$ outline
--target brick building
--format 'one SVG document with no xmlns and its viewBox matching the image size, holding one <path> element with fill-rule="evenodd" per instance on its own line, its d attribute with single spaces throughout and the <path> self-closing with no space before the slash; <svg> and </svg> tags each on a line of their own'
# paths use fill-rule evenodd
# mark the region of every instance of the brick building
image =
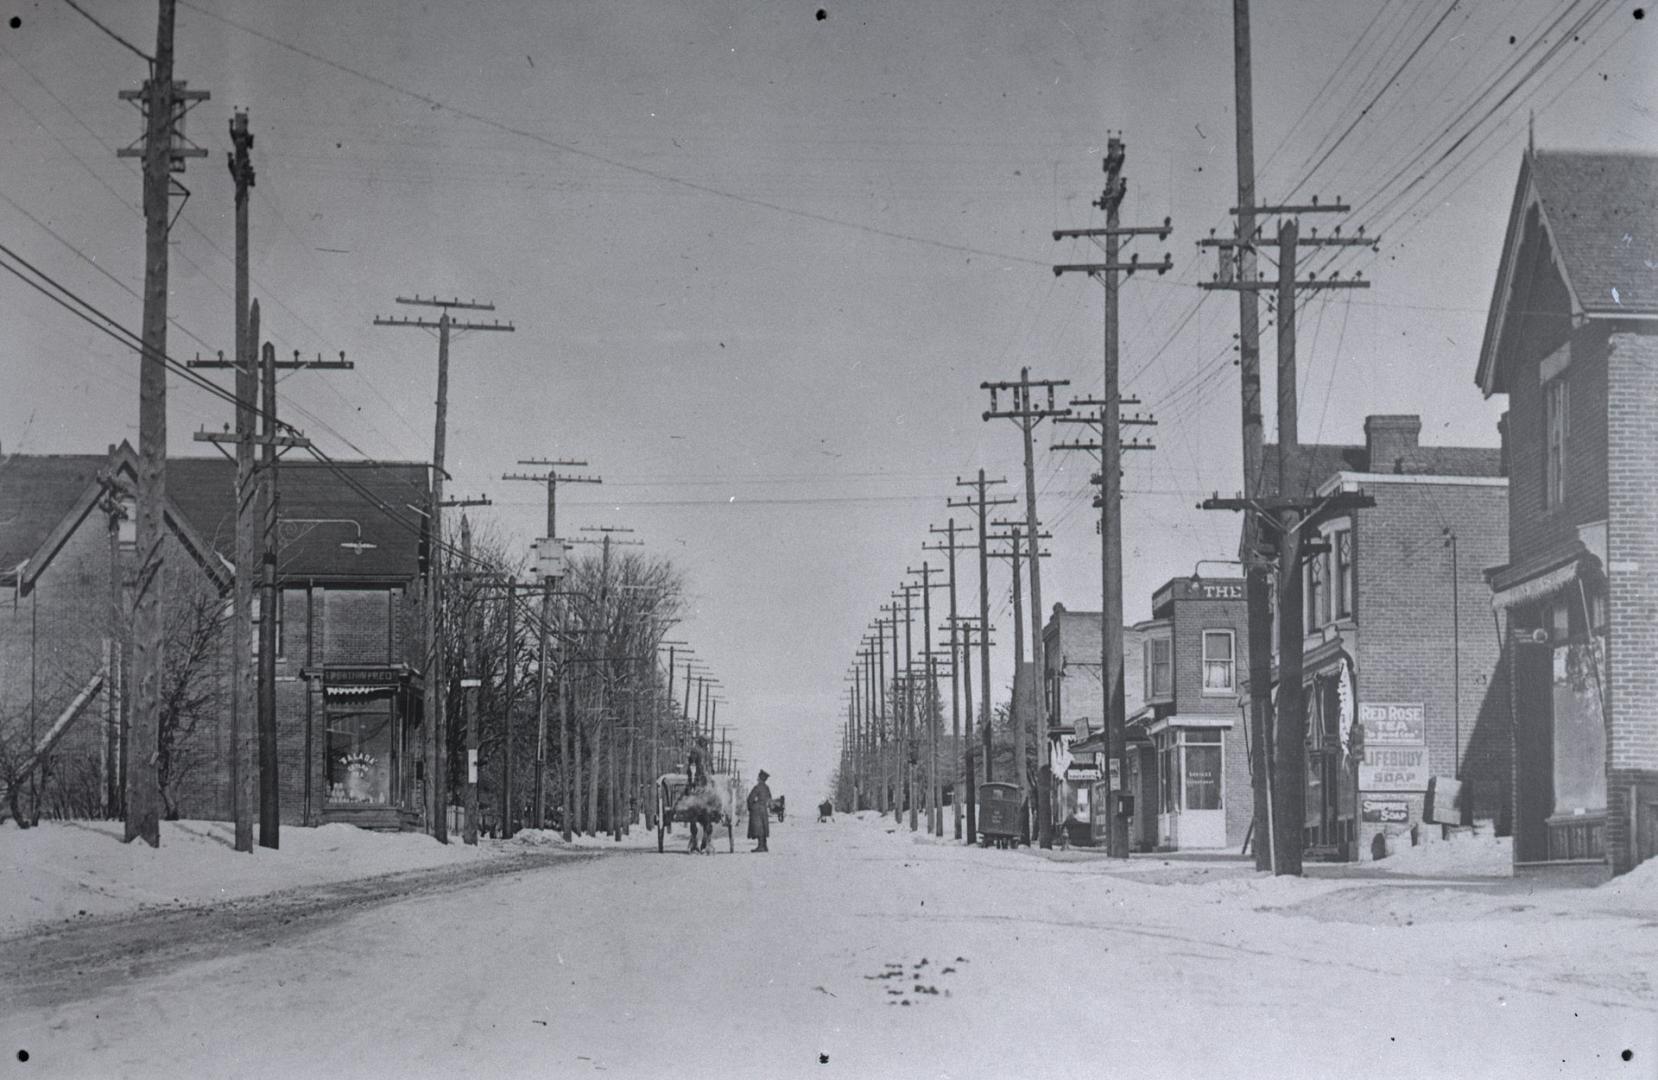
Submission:
<svg viewBox="0 0 1658 1080">
<path fill-rule="evenodd" d="M 1510 787 L 1507 672 L 1490 624 L 1482 568 L 1506 560 L 1508 490 L 1500 448 L 1421 446 L 1421 419 L 1414 415 L 1375 415 L 1365 418 L 1363 445 L 1310 444 L 1298 448 L 1299 495 L 1362 490 L 1376 505 L 1322 519 L 1311 539 L 1318 549 L 1303 567 L 1303 684 L 1308 734 L 1305 849 L 1327 857 L 1368 858 L 1379 851 L 1378 835 L 1405 831 L 1426 821 L 1430 784 L 1437 794 L 1434 821 L 1483 819 L 1507 825 Z M 1276 493 L 1278 446 L 1266 446 L 1267 493 Z M 1363 755 L 1352 745 L 1355 721 L 1363 728 Z"/>
<path fill-rule="evenodd" d="M 283 821 L 305 824 L 336 820 L 395 826 L 417 802 L 415 765 L 420 716 L 415 627 L 419 541 L 401 507 L 425 499 L 426 467 L 420 464 L 296 463 L 281 467 L 276 682 L 279 772 Z M 0 468 L 0 587 L 10 594 L 0 606 L 0 734 L 11 748 L 30 743 L 100 671 L 107 676 L 99 698 L 72 723 L 50 754 L 50 773 L 34 782 L 46 814 L 86 817 L 119 809 L 131 667 L 128 623 L 135 556 L 130 528 L 136 456 L 125 443 L 106 455 L 12 456 Z M 169 461 L 165 587 L 169 663 L 177 664 L 192 639 L 200 652 L 188 675 L 177 680 L 193 700 L 190 725 L 178 735 L 166 807 L 180 816 L 226 819 L 230 814 L 228 606 L 234 571 L 234 465 L 224 459 L 180 458 Z"/>
<path fill-rule="evenodd" d="M 1104 699 L 1101 665 L 1101 612 L 1071 611 L 1056 603 L 1043 630 L 1045 678 L 1050 745 L 1054 784 L 1051 802 L 1057 825 L 1072 821 L 1070 841 L 1075 844 L 1105 842 L 1105 805 L 1094 806 L 1095 789 L 1102 779 Z M 1142 698 L 1140 672 L 1136 663 L 1139 652 L 1138 636 L 1134 628 L 1123 628 L 1124 693 L 1127 716 L 1138 710 Z"/>
<path fill-rule="evenodd" d="M 1252 814 L 1247 735 L 1238 697 L 1247 671 L 1247 613 L 1242 579 L 1193 576 L 1170 579 L 1152 595 L 1152 618 L 1133 627 L 1140 648 L 1131 661 L 1144 687 L 1142 708 L 1128 713 L 1127 788 L 1135 797 L 1135 814 L 1130 827 L 1131 844 L 1140 851 L 1240 848 L 1248 832 Z"/>
<path fill-rule="evenodd" d="M 1624 871 L 1658 851 L 1658 266 L 1658 157 L 1650 155 L 1544 152 L 1528 147 L 1522 159 L 1476 377 L 1483 394 L 1508 396 L 1503 428 L 1513 484 L 1508 517 L 1509 557 L 1490 564 L 1489 583 L 1515 685 L 1512 700 L 1516 869 L 1601 876 Z"/>
</svg>

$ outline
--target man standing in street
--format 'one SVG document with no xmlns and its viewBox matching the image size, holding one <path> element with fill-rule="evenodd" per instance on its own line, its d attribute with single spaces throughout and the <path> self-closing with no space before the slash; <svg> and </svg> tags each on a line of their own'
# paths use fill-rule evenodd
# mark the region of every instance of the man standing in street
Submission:
<svg viewBox="0 0 1658 1080">
<path fill-rule="evenodd" d="M 747 796 L 746 803 L 748 814 L 748 838 L 758 841 L 754 852 L 768 852 L 767 841 L 769 834 L 769 820 L 772 798 L 769 788 L 766 782 L 770 775 L 765 771 L 760 769 L 757 776 L 757 781 Z"/>
</svg>

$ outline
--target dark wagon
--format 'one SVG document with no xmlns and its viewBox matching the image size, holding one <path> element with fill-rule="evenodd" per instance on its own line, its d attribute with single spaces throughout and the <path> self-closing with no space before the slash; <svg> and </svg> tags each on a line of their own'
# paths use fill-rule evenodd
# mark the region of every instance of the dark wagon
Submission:
<svg viewBox="0 0 1658 1080">
<path fill-rule="evenodd" d="M 1019 786 L 1010 783 L 990 782 L 979 785 L 978 826 L 981 845 L 986 846 L 995 845 L 1001 847 L 1017 845 L 1023 837 L 1023 805 Z"/>
</svg>

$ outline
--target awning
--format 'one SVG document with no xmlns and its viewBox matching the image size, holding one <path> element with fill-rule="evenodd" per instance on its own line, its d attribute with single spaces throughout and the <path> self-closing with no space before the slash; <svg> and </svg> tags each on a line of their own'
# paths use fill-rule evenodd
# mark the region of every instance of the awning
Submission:
<svg viewBox="0 0 1658 1080">
<path fill-rule="evenodd" d="M 1487 570 L 1486 575 L 1492 591 L 1492 605 L 1498 611 L 1544 599 L 1560 591 L 1588 573 L 1598 571 L 1599 560 L 1581 540 L 1574 540 L 1526 561 Z"/>
<path fill-rule="evenodd" d="M 325 665 L 320 673 L 324 697 L 331 699 L 358 699 L 393 693 L 401 689 L 419 686 L 419 676 L 405 664 L 390 665 Z"/>
</svg>

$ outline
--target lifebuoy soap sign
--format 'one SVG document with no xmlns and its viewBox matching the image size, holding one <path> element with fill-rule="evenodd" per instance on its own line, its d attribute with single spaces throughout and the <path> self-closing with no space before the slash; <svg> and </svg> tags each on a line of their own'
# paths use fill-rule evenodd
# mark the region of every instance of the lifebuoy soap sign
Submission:
<svg viewBox="0 0 1658 1080">
<path fill-rule="evenodd" d="M 1358 782 L 1360 791 L 1389 792 L 1426 792 L 1430 775 L 1425 726 L 1425 705 L 1421 703 L 1359 703 L 1358 720 L 1363 725 L 1365 752 L 1358 768 Z"/>
</svg>

